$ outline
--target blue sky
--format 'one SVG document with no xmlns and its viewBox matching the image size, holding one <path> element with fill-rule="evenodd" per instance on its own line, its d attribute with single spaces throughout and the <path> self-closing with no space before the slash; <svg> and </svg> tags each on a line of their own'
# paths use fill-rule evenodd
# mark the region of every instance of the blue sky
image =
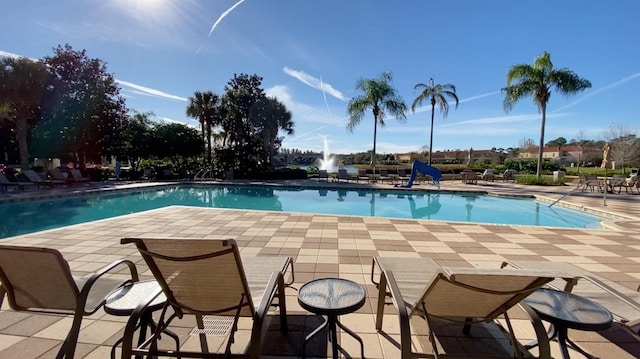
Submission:
<svg viewBox="0 0 640 359">
<path fill-rule="evenodd" d="M 23 0 L 6 2 L 0 15 L 0 55 L 39 58 L 53 54 L 53 47 L 67 43 L 77 50 L 86 49 L 89 57 L 103 59 L 120 84 L 129 108 L 142 112 L 153 111 L 158 120 L 177 121 L 197 126 L 197 122 L 185 116 L 186 100 L 196 91 L 223 92 L 224 85 L 238 72 L 263 76 L 263 88 L 288 106 L 293 115 L 295 135 L 285 138 L 284 147 L 322 151 L 325 136 L 331 152 L 348 153 L 371 150 L 373 137 L 373 117 L 369 113 L 352 133 L 346 131 L 348 99 L 357 95 L 355 84 L 359 78 L 376 78 L 384 71 L 392 71 L 394 86 L 409 106 L 417 95 L 413 85 L 433 77 L 436 83 L 454 83 L 461 101 L 457 110 L 452 106 L 446 119 L 436 112 L 433 150 L 481 149 L 517 147 L 526 137 L 538 142 L 541 117 L 530 99 L 524 99 L 508 113 L 503 110 L 501 88 L 506 87 L 506 73 L 511 65 L 531 62 L 544 51 L 549 51 L 555 67 L 568 68 L 592 82 L 592 88 L 570 98 L 554 92 L 549 103 L 545 141 L 562 136 L 568 138 L 604 139 L 611 125 L 622 125 L 637 133 L 640 126 L 640 26 L 640 1 L 551 0 L 531 1 L 495 0 L 487 1 L 467 0 L 437 1 L 326 0 L 318 1 L 284 0 L 67 0 L 63 1 Z M 413 152 L 429 142 L 430 107 L 423 107 L 408 115 L 405 125 L 387 117 L 386 126 L 378 130 L 377 153 Z"/>
</svg>

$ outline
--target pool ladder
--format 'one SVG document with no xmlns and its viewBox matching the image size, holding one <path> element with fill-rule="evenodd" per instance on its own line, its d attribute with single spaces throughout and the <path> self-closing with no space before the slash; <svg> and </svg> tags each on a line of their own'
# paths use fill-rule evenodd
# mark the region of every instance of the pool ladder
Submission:
<svg viewBox="0 0 640 359">
<path fill-rule="evenodd" d="M 205 179 L 208 179 L 210 174 L 210 170 L 208 169 L 200 169 L 194 176 L 194 180 L 199 180 L 201 181 Z"/>
</svg>

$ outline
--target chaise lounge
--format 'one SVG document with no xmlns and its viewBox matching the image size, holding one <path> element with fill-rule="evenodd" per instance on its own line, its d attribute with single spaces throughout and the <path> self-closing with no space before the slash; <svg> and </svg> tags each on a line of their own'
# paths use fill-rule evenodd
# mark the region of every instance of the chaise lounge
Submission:
<svg viewBox="0 0 640 359">
<path fill-rule="evenodd" d="M 284 287 L 293 281 L 293 265 L 290 257 L 265 257 L 241 258 L 237 243 L 233 240 L 133 238 L 122 238 L 121 244 L 134 244 L 142 256 L 161 288 L 156 294 L 164 293 L 167 299 L 154 333 L 143 342 L 133 347 L 133 337 L 136 327 L 148 304 L 152 302 L 155 296 L 148 299 L 146 303 L 141 304 L 131 316 L 126 326 L 123 338 L 122 358 L 129 358 L 133 355 L 139 356 L 204 357 L 241 357 L 258 358 L 261 352 L 262 330 L 270 306 L 275 305 L 279 306 L 280 328 L 282 332 L 287 332 L 287 323 Z M 186 315 L 195 317 L 201 342 L 201 351 L 173 350 L 159 349 L 157 344 L 162 333 L 167 330 L 175 319 L 181 319 Z M 204 316 L 214 316 L 230 322 L 229 337 L 223 353 L 208 353 Z M 234 335 L 238 327 L 238 320 L 242 317 L 252 318 L 252 327 L 248 353 L 232 353 L 231 347 L 234 342 Z M 285 283 L 284 273 L 290 269 L 292 277 L 289 283 Z"/>
<path fill-rule="evenodd" d="M 90 276 L 82 277 L 74 276 L 67 262 L 59 251 L 50 248 L 28 247 L 0 245 L 0 306 L 6 294 L 9 306 L 16 311 L 24 311 L 45 314 L 60 314 L 73 315 L 73 323 L 56 357 L 70 359 L 74 357 L 83 317 L 94 314 L 103 306 L 109 293 L 123 285 L 138 281 L 138 274 L 134 264 L 127 260 L 119 260 L 105 266 Z M 118 274 L 118 277 L 123 278 L 122 268 L 128 268 L 127 279 L 108 278 L 107 274 Z"/>
<path fill-rule="evenodd" d="M 378 303 L 376 315 L 376 330 L 382 331 L 386 297 L 390 296 L 398 315 L 400 326 L 400 346 L 402 358 L 440 358 L 442 342 L 435 339 L 439 337 L 436 328 L 441 320 L 457 323 L 467 337 L 471 332 L 471 326 L 480 323 L 491 323 L 500 316 L 504 317 L 507 325 L 506 331 L 512 345 L 512 352 L 496 353 L 519 358 L 529 353 L 518 343 L 512 328 L 507 311 L 518 304 L 531 293 L 556 278 L 558 274 L 544 271 L 492 270 L 473 268 L 459 268 L 443 267 L 430 258 L 397 258 L 375 257 L 372 264 L 371 281 L 378 286 Z M 428 328 L 428 336 L 433 353 L 415 352 L 412 347 L 412 326 L 410 322 L 413 317 L 421 317 Z M 539 344 L 539 358 L 550 358 L 549 340 L 540 320 L 533 310 L 523 304 L 522 308 L 530 318 Z M 475 357 L 477 348 L 472 344 L 464 356 Z M 380 273 L 379 282 L 375 280 L 375 273 Z M 443 347 L 449 358 L 452 353 Z M 455 350 L 465 350 L 458 345 Z M 480 342 L 474 345 L 484 345 Z"/>
<path fill-rule="evenodd" d="M 640 292 L 620 285 L 594 273 L 588 271 L 569 263 L 561 262 L 552 262 L 519 260 L 517 261 L 507 261 L 502 264 L 502 267 L 509 267 L 526 270 L 543 267 L 551 270 L 564 272 L 575 280 L 555 281 L 549 285 L 555 289 L 568 291 L 581 296 L 592 300 L 600 304 L 610 311 L 613 315 L 614 323 L 620 326 L 640 340 L 640 334 L 638 326 L 640 326 Z"/>
</svg>

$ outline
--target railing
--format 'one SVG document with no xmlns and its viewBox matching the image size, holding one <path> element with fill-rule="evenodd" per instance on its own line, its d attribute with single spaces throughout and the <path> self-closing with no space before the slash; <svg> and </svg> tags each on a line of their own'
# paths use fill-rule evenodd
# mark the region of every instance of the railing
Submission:
<svg viewBox="0 0 640 359">
<path fill-rule="evenodd" d="M 194 180 L 199 180 L 201 181 L 205 179 L 209 178 L 210 172 L 210 170 L 208 169 L 200 169 L 194 176 Z"/>
</svg>

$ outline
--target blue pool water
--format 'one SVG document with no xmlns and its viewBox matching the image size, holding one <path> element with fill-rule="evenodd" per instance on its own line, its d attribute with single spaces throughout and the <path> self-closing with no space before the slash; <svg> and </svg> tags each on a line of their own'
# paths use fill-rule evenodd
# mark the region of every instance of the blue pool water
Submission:
<svg viewBox="0 0 640 359">
<path fill-rule="evenodd" d="M 473 194 L 394 191 L 385 191 L 333 189 L 312 189 L 246 186 L 200 186 L 190 187 L 176 186 L 135 192 L 83 196 L 37 201 L 12 203 L 0 205 L 0 238 L 28 233 L 174 205 L 314 213 L 452 221 L 578 228 L 597 228 L 600 218 L 559 207 L 553 207 L 528 199 L 513 199 Z"/>
</svg>

